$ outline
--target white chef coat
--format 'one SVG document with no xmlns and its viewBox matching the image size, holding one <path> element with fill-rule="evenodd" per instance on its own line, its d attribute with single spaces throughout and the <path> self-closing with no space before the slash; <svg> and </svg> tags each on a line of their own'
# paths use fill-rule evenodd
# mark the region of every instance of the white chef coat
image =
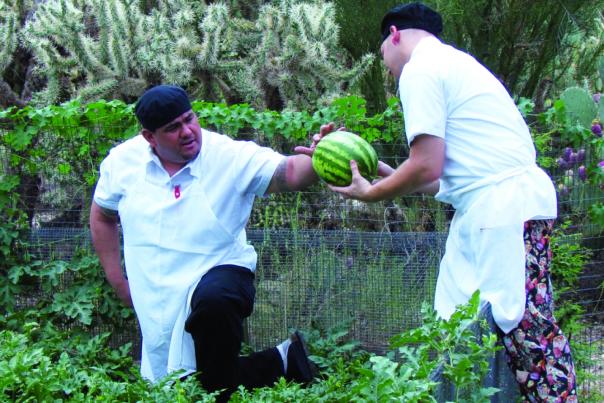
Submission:
<svg viewBox="0 0 604 403">
<path fill-rule="evenodd" d="M 235 141 L 224 135 L 202 130 L 202 147 L 198 156 L 170 178 L 145 139 L 140 135 L 115 147 L 101 164 L 99 181 L 95 190 L 94 201 L 101 207 L 118 211 L 123 232 L 125 265 L 134 306 L 142 332 L 141 374 L 154 382 L 171 371 L 183 370 L 188 374 L 196 370 L 194 347 L 191 335 L 184 330 L 184 323 L 190 311 L 190 299 L 197 282 L 210 268 L 223 264 L 232 264 L 255 270 L 257 257 L 253 247 L 247 243 L 245 229 L 255 196 L 264 195 L 277 166 L 284 157 L 270 149 L 261 147 L 252 142 Z"/>
<path fill-rule="evenodd" d="M 523 223 L 530 219 L 556 218 L 557 213 L 556 194 L 551 180 L 536 164 L 536 154 L 529 130 L 516 106 L 504 87 L 488 70 L 469 55 L 443 43 L 433 36 L 421 40 L 414 50 L 400 77 L 399 85 L 404 114 L 406 134 L 410 145 L 417 135 L 426 134 L 440 137 L 445 140 L 445 161 L 439 189 L 436 199 L 453 205 L 456 210 L 450 229 L 445 254 L 441 262 L 435 295 L 435 308 L 441 317 L 449 318 L 457 305 L 466 303 L 477 288 L 481 291 L 481 303 L 491 302 L 494 320 L 504 332 L 512 330 L 522 318 L 525 306 L 525 252 L 523 238 Z"/>
</svg>

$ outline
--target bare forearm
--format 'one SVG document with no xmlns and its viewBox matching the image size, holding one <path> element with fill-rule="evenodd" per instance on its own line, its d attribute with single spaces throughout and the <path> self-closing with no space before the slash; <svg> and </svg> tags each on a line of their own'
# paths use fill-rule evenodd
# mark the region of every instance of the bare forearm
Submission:
<svg viewBox="0 0 604 403">
<path fill-rule="evenodd" d="M 115 291 L 120 300 L 127 306 L 132 307 L 132 300 L 128 281 L 122 272 L 120 244 L 117 215 L 116 212 L 110 213 L 104 213 L 102 208 L 93 202 L 90 215 L 90 226 L 93 245 L 98 256 L 108 281 Z"/>
<path fill-rule="evenodd" d="M 286 158 L 280 163 L 275 172 L 272 179 L 267 193 L 271 193 L 302 190 L 318 181 L 318 177 L 312 167 L 312 158 L 306 155 L 294 155 Z"/>
<path fill-rule="evenodd" d="M 288 157 L 287 181 L 291 190 L 302 190 L 310 186 L 318 181 L 318 177 L 312 166 L 312 158 L 305 155 L 297 155 Z"/>
<path fill-rule="evenodd" d="M 432 189 L 434 182 L 438 183 L 438 179 L 435 180 L 432 174 L 416 164 L 411 160 L 407 160 L 396 169 L 392 174 L 376 183 L 372 187 L 369 192 L 369 201 L 374 201 L 390 199 L 403 195 L 419 192 L 425 192 Z"/>
<path fill-rule="evenodd" d="M 415 191 L 418 193 L 426 194 L 431 195 L 435 195 L 438 193 L 440 186 L 440 180 L 437 180 L 420 187 Z"/>
<path fill-rule="evenodd" d="M 442 174 L 444 161 L 444 140 L 435 136 L 421 135 L 416 137 L 411 146 L 409 158 L 394 171 L 385 164 L 380 164 L 378 170 L 381 176 L 386 177 L 372 184 L 360 175 L 356 162 L 351 161 L 351 168 L 353 172 L 352 184 L 346 187 L 328 186 L 333 190 L 341 194 L 345 197 L 370 202 L 379 201 L 417 192 L 424 189 L 439 179 Z"/>
<path fill-rule="evenodd" d="M 123 281 L 124 277 L 121 268 L 121 259 L 119 233 L 117 222 L 117 218 L 106 217 L 99 206 L 94 203 L 91 209 L 90 224 L 92 243 L 108 280 L 112 286 Z"/>
<path fill-rule="evenodd" d="M 433 193 L 434 195 L 438 190 L 438 182 L 443 169 L 445 150 L 445 144 L 443 139 L 434 136 L 426 135 L 421 135 L 416 137 L 412 144 L 409 158 L 394 171 L 390 176 L 379 182 L 371 189 L 369 195 L 372 200 L 381 200 L 412 193 L 421 192 Z"/>
</svg>

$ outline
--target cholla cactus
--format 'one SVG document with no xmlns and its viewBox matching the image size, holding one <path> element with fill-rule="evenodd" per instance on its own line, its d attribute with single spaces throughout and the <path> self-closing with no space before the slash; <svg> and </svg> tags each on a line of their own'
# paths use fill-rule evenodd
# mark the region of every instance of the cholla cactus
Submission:
<svg viewBox="0 0 604 403">
<path fill-rule="evenodd" d="M 147 86 L 161 82 L 177 84 L 191 88 L 199 96 L 205 96 L 215 82 L 227 81 L 232 69 L 244 65 L 243 61 L 230 60 L 223 50 L 228 48 L 226 40 L 234 35 L 225 35 L 230 19 L 227 7 L 219 3 L 207 6 L 202 2 L 159 0 L 148 13 L 144 12 L 145 2 L 141 0 L 49 0 L 37 10 L 35 17 L 25 28 L 24 37 L 28 45 L 33 51 L 47 76 L 48 84 L 46 90 L 38 95 L 39 103 L 44 104 L 59 101 L 66 96 L 80 96 L 84 101 L 102 98 L 117 98 L 132 102 Z M 202 92 L 194 90 L 201 85 L 206 87 Z M 224 91 L 231 91 L 230 86 L 223 84 Z M 213 98 L 225 98 L 222 94 Z"/>
<path fill-rule="evenodd" d="M 253 104 L 257 96 L 255 89 L 250 87 L 244 80 L 244 68 L 248 62 L 246 57 L 252 44 L 248 42 L 253 25 L 250 21 L 231 17 L 229 8 L 224 4 L 216 3 L 208 8 L 203 20 L 199 23 L 199 31 L 203 41 L 201 48 L 195 58 L 198 73 L 197 78 L 199 82 L 198 93 L 212 99 L 217 99 L 216 94 L 221 94 L 220 98 L 231 103 L 246 101 Z"/>
<path fill-rule="evenodd" d="M 6 4 L 0 2 L 0 36 L 1 40 L 0 45 L 0 76 L 2 75 L 12 60 L 12 55 L 17 47 L 18 17 L 17 13 L 13 10 L 8 8 Z"/>
<path fill-rule="evenodd" d="M 335 8 L 331 3 L 319 4 L 296 3 L 292 0 L 284 0 L 278 5 L 265 5 L 260 11 L 257 28 L 262 38 L 252 54 L 248 73 L 268 97 L 265 101 L 266 106 L 274 108 L 281 105 L 275 105 L 275 99 L 270 97 L 276 90 L 279 101 L 287 107 L 308 107 L 317 100 L 341 92 L 343 83 L 349 84 L 369 67 L 373 57 L 367 54 L 361 62 L 354 64 L 340 57 L 343 51 L 339 42 L 339 28 L 335 22 Z"/>
<path fill-rule="evenodd" d="M 0 107 L 17 106 L 23 106 L 27 101 L 23 98 L 27 98 L 34 80 L 30 66 L 30 55 L 24 48 L 19 45 L 19 35 L 24 21 L 35 5 L 34 0 L 0 0 Z"/>
<path fill-rule="evenodd" d="M 242 19 L 250 13 L 248 9 L 238 8 L 234 17 L 226 2 L 217 2 L 210 5 L 200 1 L 180 0 L 155 0 L 150 7 L 147 0 L 46 0 L 40 4 L 22 32 L 23 41 L 35 56 L 39 70 L 46 78 L 46 88 L 35 95 L 34 103 L 43 105 L 77 97 L 86 101 L 101 98 L 116 98 L 131 102 L 148 86 L 161 82 L 179 84 L 188 88 L 195 97 L 214 101 L 247 102 L 258 107 L 305 107 L 319 99 L 337 93 L 362 73 L 369 63 L 369 56 L 355 65 L 339 56 L 343 52 L 338 43 L 338 29 L 333 4 L 305 4 L 287 0 L 260 8 L 258 21 Z"/>
<path fill-rule="evenodd" d="M 136 97 L 151 83 L 162 80 L 177 83 L 183 83 L 191 68 L 174 53 L 177 38 L 193 36 L 190 26 L 195 19 L 194 8 L 186 5 L 185 1 L 160 2 L 160 6 L 148 15 L 142 14 L 140 0 L 49 0 L 37 10 L 34 18 L 27 25 L 24 31 L 24 38 L 35 54 L 47 76 L 48 84 L 46 92 L 39 94 L 41 103 L 50 103 L 61 99 L 60 89 L 70 96 L 77 95 L 86 100 L 104 97 L 129 100 Z"/>
</svg>

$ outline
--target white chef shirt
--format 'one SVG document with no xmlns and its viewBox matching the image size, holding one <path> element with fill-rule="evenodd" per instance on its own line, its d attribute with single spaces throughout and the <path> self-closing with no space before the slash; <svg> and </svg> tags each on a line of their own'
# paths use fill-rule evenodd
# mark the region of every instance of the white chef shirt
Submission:
<svg viewBox="0 0 604 403">
<path fill-rule="evenodd" d="M 435 308 L 442 318 L 449 318 L 457 305 L 466 303 L 474 291 L 481 289 L 481 303 L 491 302 L 494 320 L 504 332 L 512 330 L 522 318 L 525 306 L 525 255 L 523 237 L 523 223 L 530 219 L 555 218 L 557 214 L 556 193 L 550 178 L 535 164 L 536 154 L 529 130 L 516 106 L 504 87 L 488 70 L 469 55 L 443 43 L 433 36 L 421 40 L 414 50 L 400 77 L 399 85 L 404 114 L 406 134 L 410 145 L 417 135 L 426 134 L 445 139 L 445 161 L 439 189 L 436 199 L 453 205 L 456 211 L 450 230 L 445 255 L 441 262 L 435 297 Z"/>
<path fill-rule="evenodd" d="M 253 247 L 247 243 L 245 229 L 255 196 L 264 196 L 277 165 L 285 157 L 270 149 L 261 147 L 252 142 L 239 141 L 202 129 L 202 147 L 198 157 L 170 177 L 145 139 L 140 135 L 113 148 L 100 166 L 100 177 L 93 199 L 101 207 L 118 211 L 123 232 L 125 265 L 134 306 L 143 336 L 142 346 L 141 373 L 145 378 L 155 381 L 172 371 L 181 369 L 188 373 L 194 372 L 196 368 L 193 340 L 190 334 L 184 331 L 184 323 L 190 311 L 190 299 L 197 282 L 210 268 L 223 264 L 232 264 L 255 270 L 257 257 Z"/>
</svg>

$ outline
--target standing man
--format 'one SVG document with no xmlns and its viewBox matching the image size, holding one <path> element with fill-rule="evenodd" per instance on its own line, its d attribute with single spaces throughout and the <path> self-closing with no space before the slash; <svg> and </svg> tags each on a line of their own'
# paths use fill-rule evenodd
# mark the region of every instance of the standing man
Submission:
<svg viewBox="0 0 604 403">
<path fill-rule="evenodd" d="M 135 113 L 143 129 L 139 135 L 113 148 L 102 163 L 90 215 L 92 241 L 108 280 L 122 301 L 135 309 L 143 335 L 141 373 L 146 378 L 155 381 L 175 370 L 184 370 L 185 375 L 198 370 L 202 384 L 207 391 L 226 390 L 221 397 L 224 401 L 239 384 L 250 388 L 272 385 L 281 375 L 290 380 L 305 383 L 312 380 L 313 374 L 304 343 L 298 331 L 279 346 L 244 357 L 239 357 L 243 334 L 243 320 L 252 313 L 255 293 L 253 281 L 257 257 L 253 247 L 246 241 L 245 229 L 255 197 L 271 193 L 303 189 L 318 180 L 307 155 L 299 155 L 286 157 L 252 142 L 239 141 L 201 128 L 185 91 L 181 87 L 161 85 L 147 91 L 136 103 Z M 126 277 L 122 271 L 118 223 L 122 226 Z"/>
<path fill-rule="evenodd" d="M 395 170 L 391 168 L 385 178 L 372 185 L 359 174 L 355 163 L 351 162 L 353 181 L 349 187 L 329 187 L 347 197 L 372 202 L 421 191 L 436 194 L 436 199 L 453 206 L 456 212 L 451 224 L 445 254 L 442 260 L 435 295 L 435 309 L 445 319 L 449 318 L 457 305 L 466 303 L 475 290 L 480 290 L 482 304 L 491 303 L 493 317 L 499 328 L 499 335 L 507 351 L 510 365 L 526 401 L 576 401 L 575 373 L 568 342 L 553 317 L 552 293 L 549 269 L 551 254 L 549 240 L 557 210 L 555 189 L 550 179 L 536 164 L 536 152 L 527 126 L 512 99 L 499 81 L 471 56 L 441 42 L 438 37 L 442 30 L 442 18 L 437 12 L 419 3 L 397 6 L 386 14 L 381 25 L 383 40 L 381 51 L 385 65 L 397 80 L 404 114 L 406 135 L 410 146 L 410 157 Z"/>
</svg>

